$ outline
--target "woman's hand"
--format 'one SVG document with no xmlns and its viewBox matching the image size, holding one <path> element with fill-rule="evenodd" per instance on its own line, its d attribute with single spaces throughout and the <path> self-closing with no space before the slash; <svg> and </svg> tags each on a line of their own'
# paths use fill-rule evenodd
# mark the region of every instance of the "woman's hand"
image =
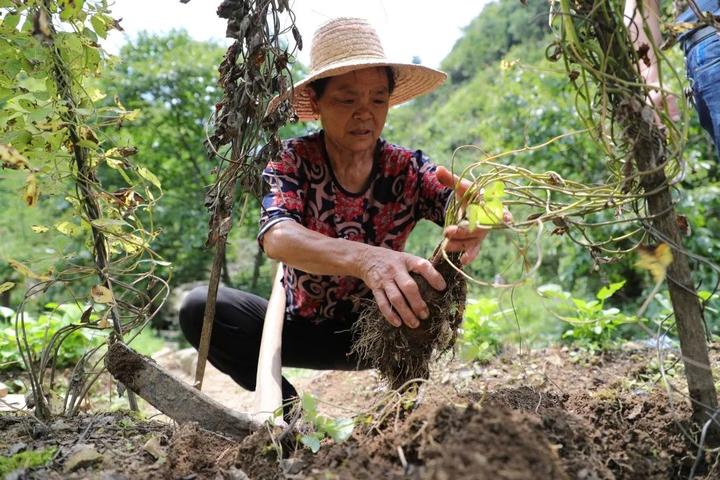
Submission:
<svg viewBox="0 0 720 480">
<path fill-rule="evenodd" d="M 457 252 L 462 251 L 463 253 L 460 258 L 461 264 L 466 265 L 474 260 L 479 253 L 482 241 L 488 233 L 489 229 L 477 228 L 470 230 L 467 222 L 462 222 L 458 225 L 452 225 L 445 228 L 444 235 L 448 240 L 445 247 L 446 252 Z"/>
<path fill-rule="evenodd" d="M 447 252 L 455 252 L 460 251 L 464 252 L 460 259 L 462 264 L 465 265 L 473 261 L 478 255 L 482 241 L 488 233 L 489 229 L 477 228 L 471 230 L 465 221 L 458 225 L 452 225 L 445 228 L 444 235 L 447 240 L 445 248 Z M 436 172 L 438 180 L 444 185 L 454 190 L 458 199 L 462 198 L 466 190 L 471 186 L 471 182 L 466 179 L 461 180 L 444 167 L 438 166 Z M 510 214 L 506 210 L 503 221 L 508 222 L 512 221 Z"/>
<path fill-rule="evenodd" d="M 380 311 L 393 326 L 400 327 L 403 323 L 411 328 L 419 327 L 419 319 L 426 319 L 429 314 L 428 306 L 422 298 L 417 284 L 409 272 L 414 272 L 423 276 L 431 286 L 437 290 L 445 290 L 446 282 L 442 276 L 432 265 L 428 260 L 406 253 L 380 247 L 367 246 L 367 250 L 362 258 L 359 276 L 372 291 Z"/>
</svg>

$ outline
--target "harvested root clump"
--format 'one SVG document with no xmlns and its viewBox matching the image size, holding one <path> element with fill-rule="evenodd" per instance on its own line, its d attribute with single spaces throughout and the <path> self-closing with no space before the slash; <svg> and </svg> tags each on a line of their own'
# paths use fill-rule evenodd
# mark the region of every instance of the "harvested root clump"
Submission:
<svg viewBox="0 0 720 480">
<path fill-rule="evenodd" d="M 429 308 L 429 317 L 421 322 L 419 327 L 412 329 L 406 326 L 394 327 L 386 320 L 374 302 L 369 303 L 353 327 L 355 340 L 351 354 L 357 355 L 359 362 L 377 369 L 393 389 L 398 389 L 412 379 L 428 378 L 430 363 L 452 347 L 456 341 L 458 328 L 462 321 L 466 298 L 466 280 L 452 265 L 447 262 L 440 251 L 436 250 L 431 261 L 433 265 L 445 278 L 448 287 L 443 291 L 438 291 L 431 287 L 420 274 L 410 273 L 418 285 L 421 293 Z M 453 253 L 447 256 L 456 266 L 460 267 L 459 254 Z"/>
</svg>

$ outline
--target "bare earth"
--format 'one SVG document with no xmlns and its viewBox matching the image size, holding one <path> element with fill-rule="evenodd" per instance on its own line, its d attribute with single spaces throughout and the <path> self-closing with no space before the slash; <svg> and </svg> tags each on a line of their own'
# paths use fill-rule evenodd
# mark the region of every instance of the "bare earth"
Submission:
<svg viewBox="0 0 720 480">
<path fill-rule="evenodd" d="M 697 447 L 684 435 L 690 408 L 680 392 L 669 397 L 660 380 L 656 351 L 629 343 L 623 350 L 596 356 L 555 348 L 524 353 L 509 352 L 486 365 L 464 364 L 452 360 L 437 366 L 418 397 L 400 397 L 384 387 L 373 372 L 291 372 L 299 392 L 310 392 L 320 400 L 320 412 L 333 417 L 359 414 L 352 436 L 341 445 L 325 439 L 316 455 L 296 441 L 303 433 L 267 428 L 241 440 L 222 437 L 189 424 L 177 426 L 167 422 L 139 420 L 126 413 L 95 413 L 42 425 L 28 416 L 0 415 L 0 451 L 6 455 L 53 446 L 59 450 L 46 468 L 20 470 L 6 478 L 188 479 L 498 479 L 502 480 L 549 479 L 686 479 L 694 468 L 695 480 L 720 478 L 714 455 L 707 453 L 696 463 Z M 208 368 L 204 391 L 225 405 L 240 410 L 249 409 L 253 398 L 216 370 Z M 159 356 L 158 361 L 189 382 L 194 367 L 174 353 Z M 681 387 L 681 368 L 671 356 L 665 363 L 671 381 Z M 712 358 L 715 364 L 720 356 L 713 347 Z M 305 433 L 308 427 L 301 422 L 295 426 Z"/>
</svg>

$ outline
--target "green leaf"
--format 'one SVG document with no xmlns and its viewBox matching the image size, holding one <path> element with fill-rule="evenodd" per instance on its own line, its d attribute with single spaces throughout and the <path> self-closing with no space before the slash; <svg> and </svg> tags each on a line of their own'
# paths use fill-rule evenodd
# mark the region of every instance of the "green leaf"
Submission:
<svg viewBox="0 0 720 480">
<path fill-rule="evenodd" d="M 73 33 L 63 33 L 57 33 L 57 41 L 63 49 L 67 49 L 70 53 L 70 57 L 74 60 L 78 56 L 82 55 L 83 51 L 83 46 L 82 41 L 79 36 Z"/>
<path fill-rule="evenodd" d="M 127 222 L 117 219 L 103 218 L 101 219 L 97 219 L 90 222 L 95 226 L 102 229 L 110 229 L 113 227 L 118 227 L 127 226 L 128 224 Z"/>
<path fill-rule="evenodd" d="M 585 301 L 581 299 L 576 298 L 572 298 L 573 303 L 575 304 L 578 309 L 582 311 L 586 311 L 588 307 L 588 303 Z"/>
<path fill-rule="evenodd" d="M 603 301 L 612 296 L 616 292 L 623 287 L 626 282 L 624 279 L 623 281 L 610 284 L 601 288 L 596 295 L 597 299 Z"/>
<path fill-rule="evenodd" d="M 100 15 L 93 15 L 90 20 L 94 30 L 98 36 L 104 39 L 107 37 L 107 29 L 104 18 Z"/>
<path fill-rule="evenodd" d="M 317 406 L 315 398 L 309 393 L 304 393 L 301 399 L 302 407 L 304 413 L 308 416 L 313 418 L 317 416 Z"/>
<path fill-rule="evenodd" d="M 20 19 L 20 15 L 14 14 L 8 14 L 2 19 L 2 23 L 1 23 L 3 30 L 7 31 L 11 30 L 15 30 L 18 24 Z"/>
<path fill-rule="evenodd" d="M 341 443 L 348 439 L 352 433 L 355 425 L 353 420 L 349 418 L 342 418 L 334 421 L 330 424 L 326 430 L 327 434 L 337 443 Z"/>
<path fill-rule="evenodd" d="M 554 284 L 545 284 L 537 288 L 537 292 L 542 296 L 548 298 L 553 298 L 565 300 L 569 299 L 571 295 L 569 292 L 565 292 L 560 285 Z"/>
<path fill-rule="evenodd" d="M 503 214 L 503 205 L 501 200 L 497 199 L 494 199 L 489 201 L 485 201 L 484 204 L 472 204 L 467 206 L 467 215 L 471 231 L 480 226 L 488 226 L 495 225 L 502 222 Z"/>
<path fill-rule="evenodd" d="M 483 195 L 486 201 L 501 200 L 504 196 L 505 192 L 503 183 L 499 181 L 494 181 L 485 187 Z"/>
<path fill-rule="evenodd" d="M 151 171 L 144 167 L 138 167 L 137 171 L 139 175 L 151 183 L 159 189 L 161 189 L 161 184 L 159 179 Z"/>
<path fill-rule="evenodd" d="M 40 78 L 27 77 L 17 82 L 17 85 L 31 92 L 42 92 L 46 91 L 46 78 L 38 79 Z"/>
<path fill-rule="evenodd" d="M 71 19 L 78 18 L 80 12 L 81 12 L 84 5 L 84 0 L 59 0 L 58 3 L 61 9 L 61 13 L 60 17 L 62 21 L 67 21 Z"/>
<path fill-rule="evenodd" d="M 313 453 L 317 453 L 320 448 L 320 440 L 314 433 L 309 435 L 303 435 L 300 440 L 302 444 L 309 448 Z"/>
<path fill-rule="evenodd" d="M 709 300 L 713 295 L 711 292 L 703 290 L 699 291 L 698 290 L 697 294 L 700 299 L 705 302 Z"/>
</svg>

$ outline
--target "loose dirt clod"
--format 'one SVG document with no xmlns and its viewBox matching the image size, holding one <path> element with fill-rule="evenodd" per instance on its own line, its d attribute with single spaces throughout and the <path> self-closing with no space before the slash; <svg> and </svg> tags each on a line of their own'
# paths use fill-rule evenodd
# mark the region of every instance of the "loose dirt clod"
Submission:
<svg viewBox="0 0 720 480">
<path fill-rule="evenodd" d="M 411 273 L 429 309 L 429 318 L 421 322 L 419 327 L 412 329 L 404 325 L 398 328 L 391 325 L 384 317 L 375 303 L 370 303 L 353 327 L 355 338 L 352 353 L 357 355 L 360 362 L 377 369 L 394 390 L 400 388 L 412 379 L 428 378 L 430 362 L 434 355 L 439 356 L 454 345 L 457 335 L 457 330 L 462 320 L 466 297 L 466 283 L 464 277 L 450 264 L 446 261 L 440 251 L 436 250 L 431 261 L 433 265 L 446 280 L 447 288 L 443 291 L 438 291 L 431 287 L 421 275 Z M 454 265 L 460 267 L 459 254 L 448 254 Z"/>
<path fill-rule="evenodd" d="M 236 442 L 203 430 L 195 423 L 191 422 L 180 426 L 171 438 L 167 461 L 166 478 L 181 478 L 193 475 L 203 478 L 212 477 L 218 470 L 229 469 L 232 465 L 232 456 L 224 453 L 229 450 L 235 452 L 239 446 Z"/>
</svg>

